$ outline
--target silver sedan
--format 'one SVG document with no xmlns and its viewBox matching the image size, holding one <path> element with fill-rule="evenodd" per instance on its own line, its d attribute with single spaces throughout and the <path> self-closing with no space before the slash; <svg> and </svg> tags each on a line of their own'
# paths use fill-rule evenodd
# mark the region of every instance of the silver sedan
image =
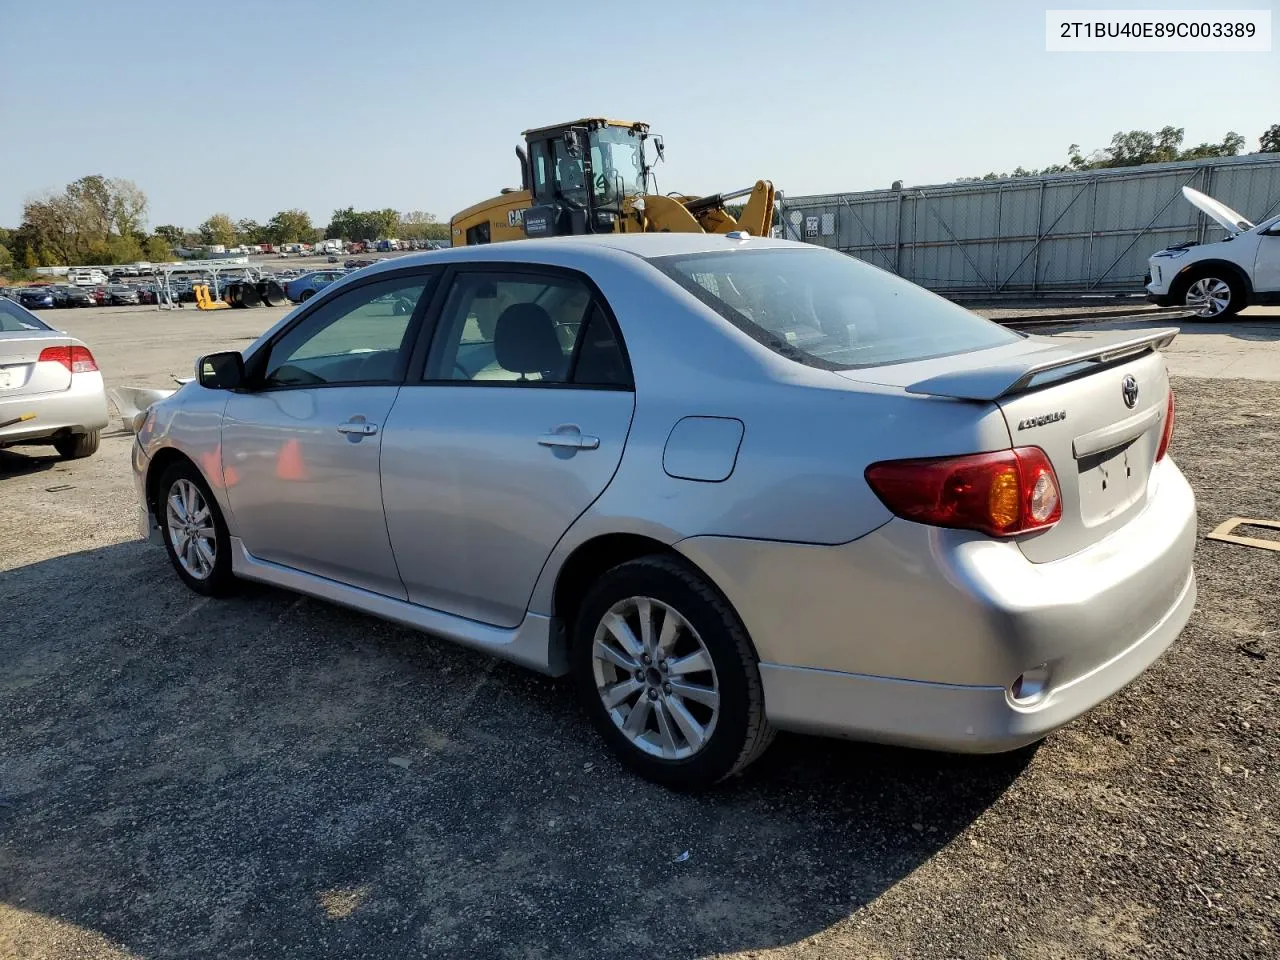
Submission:
<svg viewBox="0 0 1280 960">
<path fill-rule="evenodd" d="M 744 768 L 784 729 L 959 751 L 1004 751 L 1038 740 L 1135 679 L 1178 636 L 1194 604 L 1194 495 L 1168 454 L 1175 408 L 1162 353 L 1174 330 L 1056 339 L 1018 335 L 858 260 L 811 246 L 744 236 L 668 234 L 537 240 L 456 249 L 386 261 L 343 279 L 292 312 L 245 351 L 202 357 L 195 380 L 142 416 L 133 459 L 144 531 L 162 539 L 179 577 L 200 594 L 225 594 L 239 578 L 263 581 L 397 621 L 550 674 L 571 673 L 601 736 L 634 771 L 675 787 L 707 786 Z"/>
<path fill-rule="evenodd" d="M 63 459 L 88 457 L 98 450 L 101 429 L 108 424 L 108 409 L 103 379 L 92 353 L 82 342 L 52 328 L 22 306 L 0 296 L 0 448 L 19 445 L 52 445 Z"/>
</svg>

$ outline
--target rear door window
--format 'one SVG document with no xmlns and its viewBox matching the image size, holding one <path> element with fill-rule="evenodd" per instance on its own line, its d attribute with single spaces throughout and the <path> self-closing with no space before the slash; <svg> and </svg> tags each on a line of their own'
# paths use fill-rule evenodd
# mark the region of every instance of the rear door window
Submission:
<svg viewBox="0 0 1280 960">
<path fill-rule="evenodd" d="M 621 341 L 612 322 L 591 286 L 576 277 L 527 271 L 503 273 L 485 272 L 457 274 L 445 301 L 424 376 L 427 381 L 494 382 L 525 385 L 556 384 L 627 388 L 632 383 Z"/>
<path fill-rule="evenodd" d="M 1019 339 L 1018 335 L 890 273 L 843 254 L 817 248 L 796 249 L 772 247 L 654 258 L 651 262 L 734 325 L 779 354 L 805 364 L 828 369 L 845 369 L 914 361 L 993 347 Z"/>
</svg>

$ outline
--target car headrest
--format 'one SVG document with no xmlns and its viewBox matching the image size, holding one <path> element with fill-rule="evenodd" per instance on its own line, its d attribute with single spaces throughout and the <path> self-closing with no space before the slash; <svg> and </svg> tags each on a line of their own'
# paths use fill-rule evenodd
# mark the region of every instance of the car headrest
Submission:
<svg viewBox="0 0 1280 960">
<path fill-rule="evenodd" d="M 558 371 L 563 364 L 564 356 L 556 335 L 554 323 L 545 309 L 534 303 L 517 303 L 508 307 L 499 315 L 494 332 L 494 349 L 497 362 L 503 369 L 522 374 Z"/>
</svg>

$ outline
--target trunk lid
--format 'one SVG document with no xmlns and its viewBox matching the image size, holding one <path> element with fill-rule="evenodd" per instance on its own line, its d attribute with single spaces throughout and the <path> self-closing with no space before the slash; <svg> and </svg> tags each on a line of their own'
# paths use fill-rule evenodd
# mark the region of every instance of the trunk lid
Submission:
<svg viewBox="0 0 1280 960">
<path fill-rule="evenodd" d="M 1235 236 L 1251 228 L 1255 225 L 1236 211 L 1217 200 L 1188 186 L 1183 186 L 1182 191 L 1185 198 L 1196 207 L 1214 220 L 1227 231 L 1229 236 Z"/>
<path fill-rule="evenodd" d="M 36 333 L 28 331 L 14 332 L 0 332 L 0 401 L 23 396 L 67 390 L 71 384 L 71 373 L 63 364 L 55 362 L 37 362 L 42 349 L 54 346 L 69 346 L 73 341 L 71 337 L 53 331 Z"/>
<path fill-rule="evenodd" d="M 1004 415 L 1013 447 L 1034 446 L 1041 448 L 1052 462 L 1062 495 L 1062 518 L 1052 529 L 1018 538 L 1025 557 L 1036 563 L 1058 559 L 1090 546 L 1136 516 L 1146 504 L 1148 483 L 1165 421 L 1169 384 L 1165 363 L 1158 349 L 1172 340 L 1176 329 L 1128 331 L 1035 337 L 991 350 L 867 370 L 842 371 L 848 378 L 899 386 L 913 393 L 996 404 Z"/>
</svg>

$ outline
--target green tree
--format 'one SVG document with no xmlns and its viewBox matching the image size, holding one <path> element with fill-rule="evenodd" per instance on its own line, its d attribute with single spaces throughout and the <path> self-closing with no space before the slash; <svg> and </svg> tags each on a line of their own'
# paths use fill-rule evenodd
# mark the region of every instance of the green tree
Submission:
<svg viewBox="0 0 1280 960">
<path fill-rule="evenodd" d="M 353 240 L 372 240 L 397 236 L 402 220 L 399 212 L 391 208 L 367 211 L 356 211 L 351 207 L 335 210 L 325 233 L 326 238 Z"/>
<path fill-rule="evenodd" d="M 1269 127 L 1260 137 L 1260 153 L 1280 152 L 1280 122 Z"/>
<path fill-rule="evenodd" d="M 0 244 L 0 270 L 10 269 L 13 264 L 13 258 L 10 252 L 5 245 Z"/>
<path fill-rule="evenodd" d="M 178 246 L 183 244 L 185 231 L 181 227 L 174 225 L 162 225 L 155 228 L 155 235 L 161 238 L 171 246 Z"/>
<path fill-rule="evenodd" d="M 356 213 L 353 207 L 334 210 L 329 224 L 325 230 L 325 237 L 333 239 L 360 240 L 374 239 L 368 232 L 369 226 L 362 215 Z"/>
<path fill-rule="evenodd" d="M 377 211 L 368 211 L 366 215 L 374 229 L 375 238 L 395 237 L 401 220 L 399 211 L 391 208 L 385 208 Z"/>
<path fill-rule="evenodd" d="M 30 259 L 30 250 L 38 260 L 67 265 L 110 261 L 102 258 L 124 255 L 137 245 L 135 238 L 143 226 L 147 204 L 146 196 L 132 181 L 90 174 L 69 184 L 59 193 L 52 193 L 24 205 L 24 221 L 18 232 L 28 234 L 22 256 L 24 261 Z"/>
<path fill-rule="evenodd" d="M 238 221 L 236 226 L 239 244 L 257 244 L 269 242 L 269 232 L 268 228 L 251 219 L 246 218 Z"/>
<path fill-rule="evenodd" d="M 1244 137 L 1230 130 L 1219 143 L 1203 143 L 1183 149 L 1184 128 L 1167 126 L 1155 132 L 1136 130 L 1115 132 L 1108 147 L 1084 154 L 1078 144 L 1071 144 L 1067 149 L 1068 159 L 1067 164 L 1053 164 L 1039 170 L 1027 170 L 1020 166 L 1011 174 L 991 172 L 980 178 L 976 177 L 960 178 L 964 182 L 1023 177 L 1092 169 L 1130 167 L 1144 164 L 1191 160 L 1238 155 L 1246 142 Z M 1280 139 L 1280 124 L 1272 129 Z"/>
<path fill-rule="evenodd" d="M 267 224 L 266 229 L 270 242 L 277 244 L 300 242 L 311 242 L 315 239 L 316 231 L 307 212 L 299 209 L 291 209 L 277 212 Z"/>
<path fill-rule="evenodd" d="M 144 249 L 147 260 L 152 263 L 162 263 L 172 261 L 174 257 L 170 242 L 165 236 L 161 235 L 158 228 L 156 234 L 147 239 Z"/>
<path fill-rule="evenodd" d="M 447 239 L 449 235 L 449 228 L 448 224 L 439 223 L 435 215 L 424 211 L 411 211 L 402 215 L 395 234 L 398 238 L 424 240 L 440 240 Z"/>
<path fill-rule="evenodd" d="M 200 225 L 198 229 L 203 243 L 207 245 L 218 245 L 231 246 L 236 244 L 236 227 L 230 216 L 224 213 L 216 213 Z"/>
</svg>

